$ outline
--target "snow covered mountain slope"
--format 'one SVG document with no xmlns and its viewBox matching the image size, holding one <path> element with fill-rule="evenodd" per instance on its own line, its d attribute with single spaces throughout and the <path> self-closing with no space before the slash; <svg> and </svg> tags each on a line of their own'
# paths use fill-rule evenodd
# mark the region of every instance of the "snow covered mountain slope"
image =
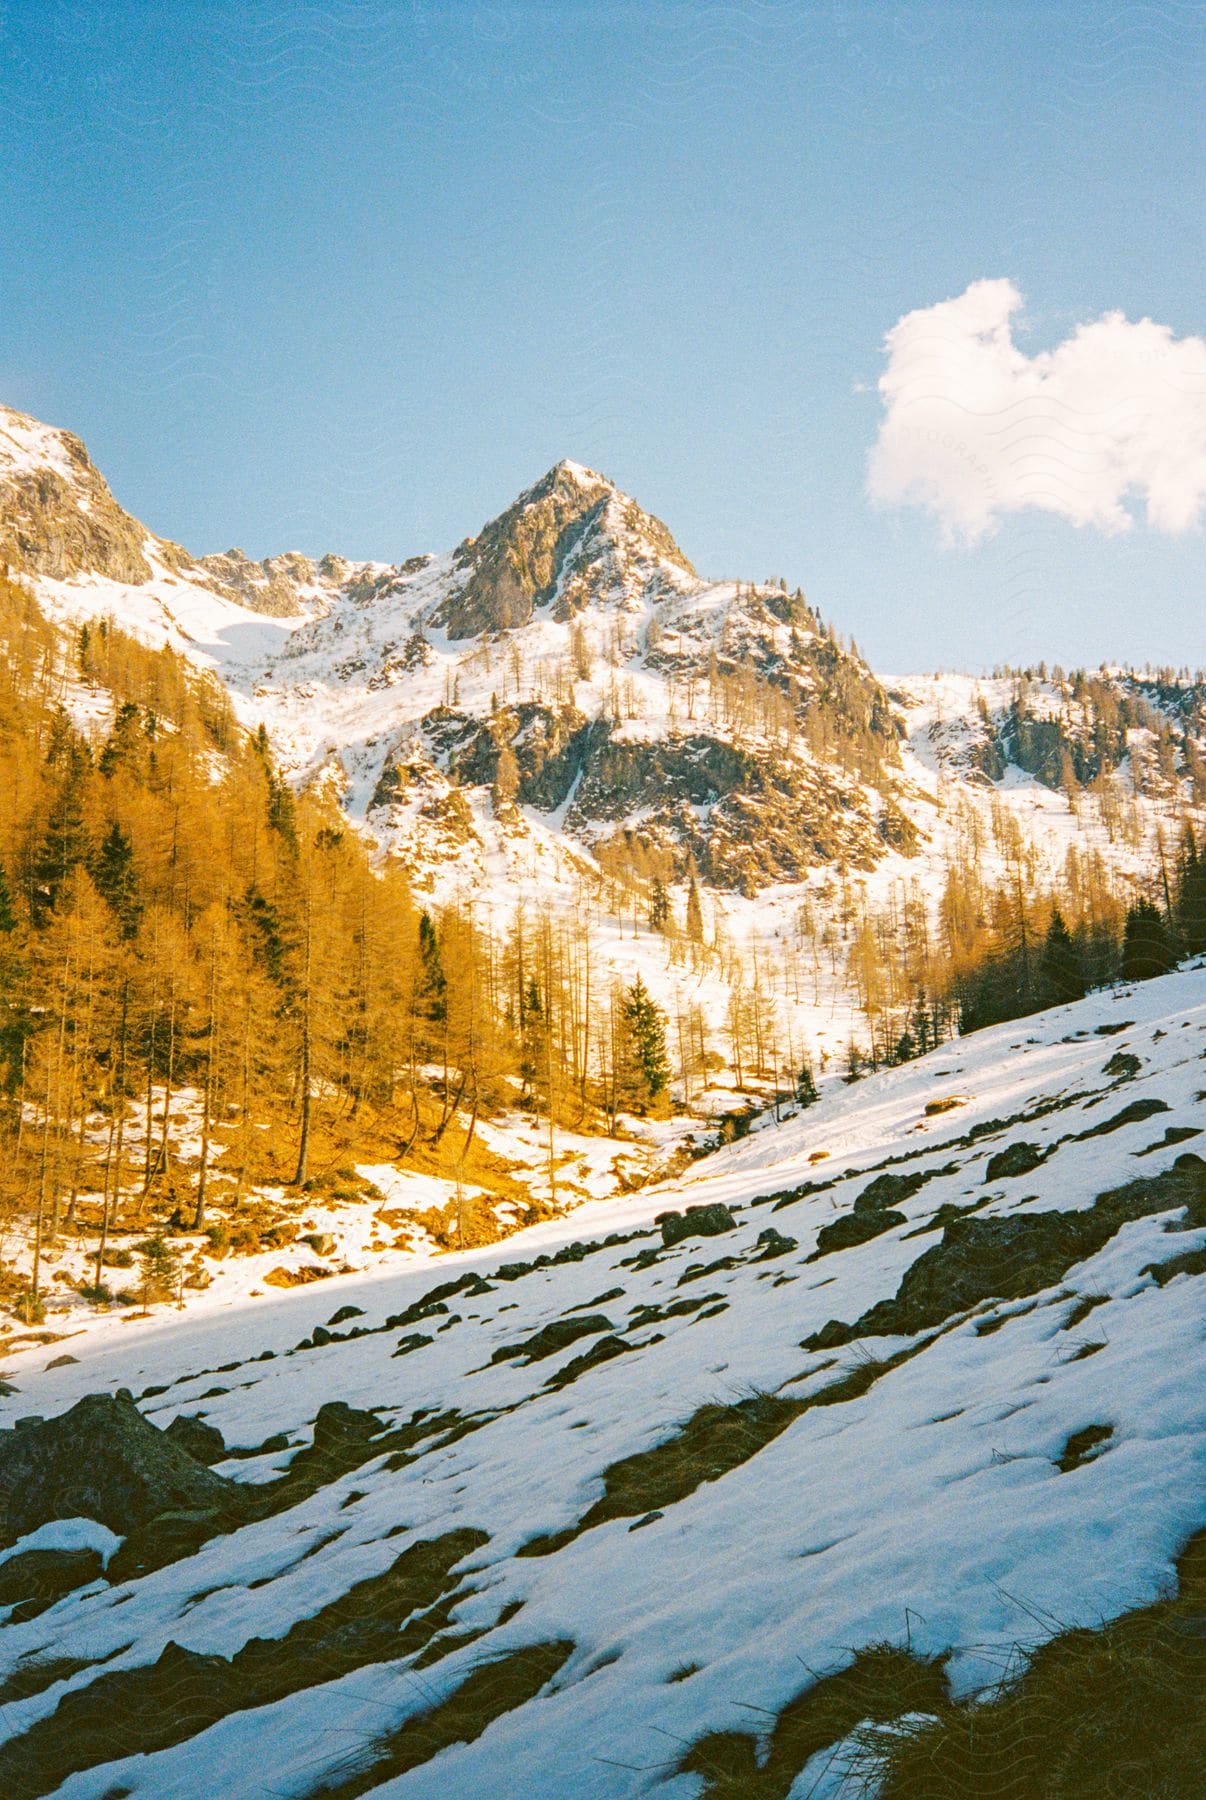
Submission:
<svg viewBox="0 0 1206 1800">
<path fill-rule="evenodd" d="M 900 1683 L 897 1710 L 915 1714 L 994 1683 L 1016 1647 L 1153 1601 L 1189 1536 L 1206 1526 L 1206 1346 L 1201 1329 L 1206 1243 L 1202 1086 L 1206 993 L 1199 967 L 982 1033 L 825 1097 L 797 1121 L 758 1131 L 657 1190 L 587 1206 L 496 1249 L 445 1258 L 440 1270 L 357 1278 L 171 1321 L 97 1325 L 71 1342 L 76 1361 L 32 1347 L 9 1360 L 5 1423 L 31 1411 L 56 1420 L 88 1394 L 127 1387 L 154 1426 L 197 1415 L 224 1438 L 203 1452 L 231 1486 L 187 1513 L 138 1527 L 120 1549 L 104 1523 L 47 1526 L 13 1547 L 96 1545 L 109 1570 L 42 1612 L 11 1615 L 0 1646 L 0 1787 L 10 1795 L 246 1800 L 272 1793 L 596 1800 L 751 1793 L 792 1797 L 865 1793 L 849 1752 L 862 1712 L 821 1709 L 829 1727 L 794 1766 L 777 1723 L 803 1717 L 800 1696 L 890 1644 L 915 1677 Z M 752 1772 L 770 1750 L 759 1786 L 716 1785 L 741 1754 Z M 0 1442 L 4 1460 L 51 1428 L 30 1426 Z M 46 1518 L 67 1509 L 43 1486 Z"/>
<path fill-rule="evenodd" d="M 993 792 L 1022 813 L 1072 779 L 1085 784 L 1141 755 L 1163 782 L 1166 811 L 1202 773 L 1203 693 L 1191 682 L 1107 678 L 1108 726 L 1084 681 L 1033 680 L 1020 706 L 1014 683 L 931 678 L 885 684 L 782 584 L 702 581 L 664 526 L 597 473 L 565 460 L 450 555 L 417 555 L 392 565 L 286 554 L 255 564 L 238 551 L 196 559 L 122 512 L 76 438 L 0 408 L 0 554 L 31 575 L 47 607 L 67 621 L 109 612 L 129 630 L 176 646 L 223 676 L 246 723 L 266 721 L 294 777 L 334 781 L 351 811 L 436 894 L 473 891 L 489 903 L 501 876 L 528 888 L 598 868 L 646 875 L 651 853 L 672 881 L 692 863 L 721 896 L 803 884 L 840 865 L 855 872 L 891 867 L 904 876 L 936 847 L 944 800 Z"/>
<path fill-rule="evenodd" d="M 354 820 L 407 869 L 416 892 L 438 903 L 456 900 L 501 924 L 518 905 L 597 917 L 596 940 L 616 981 L 642 974 L 669 1012 L 697 1004 L 720 1033 L 738 987 L 771 996 L 779 1043 L 840 1054 L 852 1030 L 846 948 L 852 921 L 868 907 L 895 921 L 914 904 L 932 915 L 949 872 L 970 859 L 988 884 L 1024 873 L 1031 890 L 1063 880 L 1071 849 L 1132 885 L 1150 882 L 1159 851 L 1206 802 L 1206 698 L 1200 679 L 1177 675 L 880 678 L 826 626 L 798 590 L 699 577 L 665 526 L 595 471 L 562 461 L 455 551 L 383 564 L 289 554 L 254 563 L 237 551 L 195 559 L 119 509 L 76 438 L 0 409 L 0 546 L 64 626 L 106 614 L 147 640 L 170 643 L 222 678 L 245 725 L 266 723 L 289 776 L 330 785 Z M 655 879 L 666 891 L 668 933 L 644 931 Z M 703 894 L 694 950 L 682 952 L 692 878 Z"/>
</svg>

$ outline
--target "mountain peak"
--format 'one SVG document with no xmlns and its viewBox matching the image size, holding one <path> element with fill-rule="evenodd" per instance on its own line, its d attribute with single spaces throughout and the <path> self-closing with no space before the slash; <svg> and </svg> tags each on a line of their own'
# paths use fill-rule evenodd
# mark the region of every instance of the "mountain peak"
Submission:
<svg viewBox="0 0 1206 1800">
<path fill-rule="evenodd" d="M 593 491 L 602 488 L 618 494 L 618 488 L 609 478 L 579 462 L 569 458 L 561 458 L 546 474 L 536 486 L 540 488 L 557 486 L 578 488 L 584 491 Z"/>
<path fill-rule="evenodd" d="M 89 466 L 87 455 L 77 437 L 5 406 L 0 406 L 0 472 L 6 480 L 51 468 L 67 479 Z"/>
<path fill-rule="evenodd" d="M 551 604 L 569 614 L 591 601 L 623 599 L 652 584 L 660 591 L 669 582 L 695 579 L 695 572 L 666 526 L 604 476 L 571 459 L 562 459 L 473 538 L 464 540 L 456 552 L 456 562 L 466 573 L 462 586 L 443 604 L 435 618 L 456 639 L 527 623 L 535 609 Z"/>
<path fill-rule="evenodd" d="M 120 507 L 77 436 L 0 405 L 0 561 L 32 574 L 63 580 L 84 573 L 98 574 L 134 586 L 150 579 L 152 571 L 145 554 L 149 532 Z M 165 560 L 172 562 L 184 554 L 173 545 L 157 541 Z"/>
</svg>

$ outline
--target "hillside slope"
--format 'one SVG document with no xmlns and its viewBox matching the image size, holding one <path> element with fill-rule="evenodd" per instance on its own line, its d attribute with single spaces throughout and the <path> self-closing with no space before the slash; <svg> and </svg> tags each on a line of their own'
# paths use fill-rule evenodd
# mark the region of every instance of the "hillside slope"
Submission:
<svg viewBox="0 0 1206 1800">
<path fill-rule="evenodd" d="M 996 1681 L 1015 1649 L 1154 1601 L 1188 1538 L 1206 1525 L 1206 1352 L 1200 1327 L 1206 1250 L 1202 1085 L 1206 1000 L 1200 966 L 985 1032 L 825 1097 L 801 1119 L 760 1130 L 657 1189 L 584 1207 L 494 1250 L 444 1258 L 439 1270 L 346 1279 L 314 1291 L 118 1327 L 100 1320 L 54 1356 L 30 1348 L 9 1360 L 5 1423 L 29 1411 L 57 1420 L 86 1395 L 127 1387 L 152 1426 L 196 1418 L 222 1435 L 175 1427 L 230 1486 L 118 1539 L 104 1523 L 29 1527 L 70 1510 L 80 1484 L 69 1470 L 23 1510 L 7 1566 L 37 1544 L 96 1548 L 109 1569 L 50 1608 L 11 1614 L 0 1645 L 0 1785 L 10 1795 L 252 1798 L 263 1793 L 609 1800 L 638 1796 L 816 1796 L 864 1792 L 850 1733 L 867 1715 L 924 1714 Z M 47 1440 L 49 1424 L 0 1438 L 0 1477 Z M 53 1429 L 87 1433 L 87 1408 Z"/>
</svg>

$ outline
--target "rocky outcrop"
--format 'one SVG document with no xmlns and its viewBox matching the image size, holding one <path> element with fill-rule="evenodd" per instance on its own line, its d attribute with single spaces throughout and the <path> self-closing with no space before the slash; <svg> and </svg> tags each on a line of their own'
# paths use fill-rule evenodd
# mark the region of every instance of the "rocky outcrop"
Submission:
<svg viewBox="0 0 1206 1800">
<path fill-rule="evenodd" d="M 149 1424 L 124 1392 L 116 1396 L 97 1394 L 86 1396 L 65 1414 L 0 1433 L 0 1538 L 9 1542 L 54 1519 L 88 1517 L 123 1535 L 165 1511 L 215 1511 L 238 1495 L 237 1487 L 198 1464 L 166 1434 Z"/>
<path fill-rule="evenodd" d="M 153 533 L 118 504 L 80 439 L 0 406 L 0 563 L 21 574 L 67 580 L 80 575 L 97 575 L 125 585 L 140 586 L 153 578 L 152 556 L 161 567 L 253 611 L 270 616 L 294 616 L 304 610 L 303 596 L 325 585 L 333 591 L 352 576 L 353 566 L 330 556 L 317 565 L 294 551 L 256 562 L 237 549 L 193 560 L 182 547 Z"/>
<path fill-rule="evenodd" d="M 658 1215 L 655 1220 L 662 1230 L 663 1247 L 668 1248 L 689 1238 L 721 1235 L 736 1228 L 736 1222 L 728 1206 L 721 1202 L 687 1207 L 686 1213 L 670 1212 Z"/>
<path fill-rule="evenodd" d="M 16 1608 L 9 1621 L 15 1623 L 34 1616 L 54 1604 L 66 1594 L 101 1577 L 104 1567 L 102 1556 L 97 1550 L 89 1548 L 33 1548 L 12 1556 L 0 1564 L 0 1606 Z"/>
<path fill-rule="evenodd" d="M 191 564 L 188 571 L 190 579 L 257 613 L 278 617 L 295 616 L 304 611 L 300 591 L 312 587 L 319 581 L 319 570 L 309 559 L 298 553 L 290 552 L 259 561 L 249 559 L 241 549 L 233 548 L 223 553 L 201 557 Z"/>
<path fill-rule="evenodd" d="M 526 625 L 537 607 L 555 602 L 557 616 L 563 617 L 622 585 L 626 576 L 636 587 L 665 579 L 669 570 L 691 579 L 695 573 L 663 523 L 645 513 L 602 476 L 570 462 L 561 462 L 472 539 L 465 540 L 456 551 L 456 564 L 466 573 L 463 583 L 433 615 L 453 639 Z"/>
<path fill-rule="evenodd" d="M 0 561 L 19 572 L 62 580 L 84 573 L 101 575 L 122 583 L 141 584 L 153 573 L 145 553 L 149 533 L 141 524 L 118 505 L 80 440 L 70 433 L 50 429 L 25 416 L 0 407 Z M 186 559 L 177 545 L 162 543 L 163 558 L 171 565 Z"/>
</svg>

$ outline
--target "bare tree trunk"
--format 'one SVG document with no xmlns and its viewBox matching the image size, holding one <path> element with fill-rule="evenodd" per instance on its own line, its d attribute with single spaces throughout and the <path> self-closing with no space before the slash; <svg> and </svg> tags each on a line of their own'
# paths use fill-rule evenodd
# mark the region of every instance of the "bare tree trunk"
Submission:
<svg viewBox="0 0 1206 1800">
<path fill-rule="evenodd" d="M 215 1053 L 216 1014 L 217 944 L 216 932 L 211 950 L 207 1027 L 207 1054 L 203 1101 L 202 1130 L 197 1192 L 193 1223 L 193 1230 L 200 1231 L 204 1223 L 211 1126 Z"/>
<path fill-rule="evenodd" d="M 300 1187 L 306 1179 L 311 1125 L 311 1054 L 312 900 L 307 896 L 305 912 L 305 945 L 302 1008 L 302 1030 L 301 1063 L 299 1075 L 300 1091 L 300 1132 L 297 1162 L 293 1185 Z"/>
</svg>

